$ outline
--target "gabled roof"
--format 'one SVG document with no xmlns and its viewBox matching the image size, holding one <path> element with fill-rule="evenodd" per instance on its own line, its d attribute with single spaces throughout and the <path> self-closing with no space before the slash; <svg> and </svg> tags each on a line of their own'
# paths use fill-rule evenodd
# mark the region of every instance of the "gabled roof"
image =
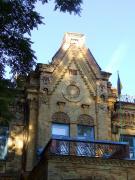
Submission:
<svg viewBox="0 0 135 180">
<path fill-rule="evenodd" d="M 100 74 L 101 70 L 100 66 L 98 64 L 93 56 L 91 52 L 85 45 L 85 36 L 83 34 L 75 33 L 65 33 L 61 47 L 59 49 L 53 57 L 52 60 L 52 64 L 58 65 L 63 59 L 66 54 L 70 52 L 72 52 L 73 53 L 75 57 L 74 57 L 75 59 L 79 52 L 80 53 L 81 53 L 83 57 L 87 62 L 90 68 L 94 73 L 97 77 L 98 79 L 98 74 Z"/>
</svg>

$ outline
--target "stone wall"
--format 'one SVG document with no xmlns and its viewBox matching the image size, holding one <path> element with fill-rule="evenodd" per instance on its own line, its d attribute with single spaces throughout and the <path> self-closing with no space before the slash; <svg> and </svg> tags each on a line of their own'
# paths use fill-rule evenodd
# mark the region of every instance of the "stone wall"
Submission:
<svg viewBox="0 0 135 180">
<path fill-rule="evenodd" d="M 135 171 L 134 173 L 135 166 L 135 162 L 126 160 L 106 159 L 94 158 L 82 157 L 64 156 L 66 157 L 51 156 L 53 157 L 49 157 L 40 163 L 40 166 L 38 166 L 34 169 L 29 178 L 30 180 L 31 178 L 34 180 L 38 179 L 45 180 L 74 180 L 134 180 L 135 178 Z M 47 170 L 47 178 L 45 175 Z"/>
</svg>

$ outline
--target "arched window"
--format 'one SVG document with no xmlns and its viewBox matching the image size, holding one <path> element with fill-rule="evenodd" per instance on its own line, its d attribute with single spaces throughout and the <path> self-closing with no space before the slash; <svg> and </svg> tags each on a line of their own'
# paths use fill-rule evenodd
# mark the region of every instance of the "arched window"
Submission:
<svg viewBox="0 0 135 180">
<path fill-rule="evenodd" d="M 57 112 L 53 114 L 52 117 L 52 136 L 69 136 L 69 127 L 70 119 L 68 115 L 66 113 L 62 112 Z"/>
<path fill-rule="evenodd" d="M 93 117 L 90 116 L 85 114 L 83 114 L 79 116 L 77 120 L 78 125 L 77 130 L 78 137 L 81 139 L 94 140 L 94 121 Z"/>
<path fill-rule="evenodd" d="M 69 117 L 66 113 L 62 112 L 57 112 L 53 114 L 52 117 L 52 137 L 60 136 L 67 137 L 69 136 L 69 125 L 70 121 Z M 64 142 L 64 143 L 60 141 L 61 142 L 57 141 L 53 141 L 53 148 L 58 150 L 59 154 L 67 155 L 69 152 L 69 144 L 68 142 Z"/>
</svg>

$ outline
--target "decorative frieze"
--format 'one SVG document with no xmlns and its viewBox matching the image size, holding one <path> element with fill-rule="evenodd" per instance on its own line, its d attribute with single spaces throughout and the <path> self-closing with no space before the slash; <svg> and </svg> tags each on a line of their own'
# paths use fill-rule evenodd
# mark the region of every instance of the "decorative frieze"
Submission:
<svg viewBox="0 0 135 180">
<path fill-rule="evenodd" d="M 82 165 L 86 164 L 93 165 L 94 168 L 95 164 L 97 166 L 103 166 L 105 169 L 105 166 L 110 166 L 111 169 L 114 165 L 115 168 L 116 166 L 119 167 L 131 168 L 135 168 L 135 161 L 128 160 L 118 159 L 120 160 L 116 159 L 110 159 L 96 158 L 92 158 L 84 157 L 82 158 L 74 156 L 57 156 L 53 155 L 55 156 L 50 155 L 49 157 L 48 155 L 48 161 L 49 159 L 51 160 L 55 160 L 58 164 L 58 162 L 62 161 L 63 163 L 74 162 L 74 164 Z"/>
<path fill-rule="evenodd" d="M 106 112 L 106 114 L 108 110 L 106 104 L 103 104 L 101 103 L 97 105 L 98 109 Z"/>
<path fill-rule="evenodd" d="M 57 112 L 53 114 L 52 117 L 52 121 L 58 123 L 65 123 L 69 124 L 70 123 L 70 119 L 68 115 L 66 113 L 62 112 Z"/>
<path fill-rule="evenodd" d="M 47 72 L 52 73 L 54 71 L 55 65 L 51 64 L 40 64 L 40 62 L 37 66 L 36 71 L 41 72 Z"/>
<path fill-rule="evenodd" d="M 69 74 L 72 75 L 77 75 L 77 71 L 78 70 L 74 69 L 69 68 Z"/>
<path fill-rule="evenodd" d="M 121 110 L 120 112 L 113 112 L 112 115 L 112 123 L 116 126 L 126 128 L 135 128 L 135 113 L 133 112 L 131 112 L 127 111 L 129 112 Z"/>
<path fill-rule="evenodd" d="M 85 114 L 81 114 L 77 119 L 77 124 L 83 125 L 94 126 L 94 118 L 92 116 Z"/>
</svg>

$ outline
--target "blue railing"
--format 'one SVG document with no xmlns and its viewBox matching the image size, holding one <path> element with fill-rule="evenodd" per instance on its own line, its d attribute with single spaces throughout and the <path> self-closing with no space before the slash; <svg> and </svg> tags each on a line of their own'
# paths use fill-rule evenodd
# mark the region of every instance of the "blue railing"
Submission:
<svg viewBox="0 0 135 180">
<path fill-rule="evenodd" d="M 44 150 L 43 152 L 44 152 L 50 155 L 57 155 L 64 156 L 62 155 L 71 156 L 77 156 L 101 158 L 111 158 L 118 159 L 129 158 L 129 147 L 128 143 L 124 142 L 120 142 L 104 141 L 95 141 L 81 140 L 77 138 L 61 137 L 53 137 L 49 142 L 47 146 Z"/>
</svg>

